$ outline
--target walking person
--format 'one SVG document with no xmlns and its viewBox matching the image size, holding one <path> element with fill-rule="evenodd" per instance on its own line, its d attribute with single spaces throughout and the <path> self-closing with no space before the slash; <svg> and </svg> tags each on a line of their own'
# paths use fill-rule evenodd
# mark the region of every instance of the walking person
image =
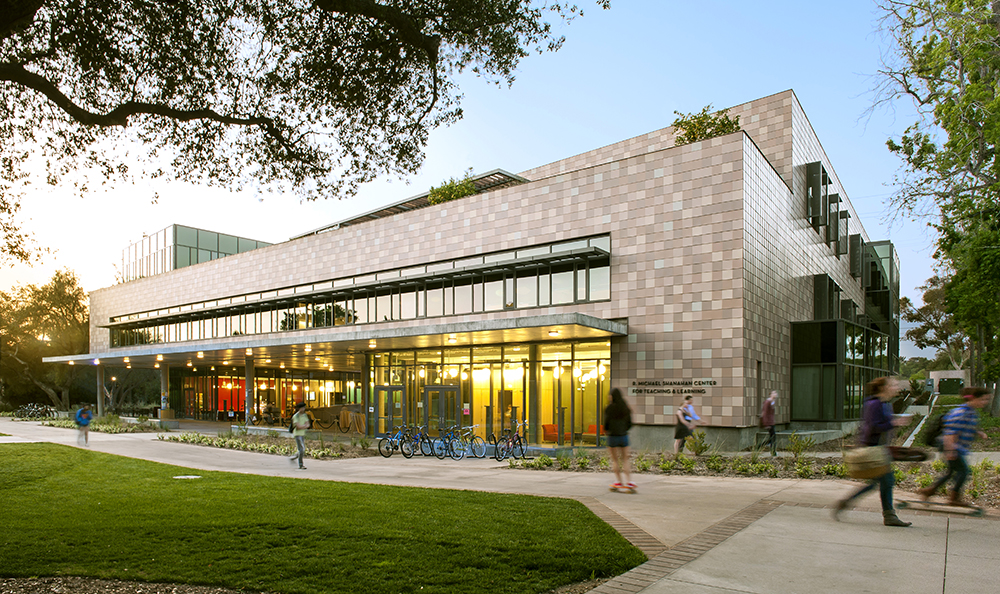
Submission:
<svg viewBox="0 0 1000 594">
<path fill-rule="evenodd" d="M 77 412 L 75 416 L 75 421 L 79 429 L 78 443 L 89 447 L 89 426 L 93 418 L 93 415 L 89 404 L 84 404 Z"/>
<path fill-rule="evenodd" d="M 291 457 L 290 460 L 294 462 L 297 458 L 299 469 L 307 469 L 304 465 L 305 445 L 305 436 L 311 424 L 309 416 L 306 410 L 306 402 L 300 402 L 296 404 L 296 411 L 293 416 L 291 422 L 293 435 L 295 439 L 298 451 L 297 455 Z"/>
<path fill-rule="evenodd" d="M 892 409 L 889 403 L 899 392 L 899 385 L 897 379 L 890 377 L 879 377 L 865 385 L 867 397 L 863 404 L 859 441 L 859 446 L 887 446 L 892 430 L 895 426 L 906 425 L 906 419 L 893 417 Z M 834 520 L 839 520 L 839 514 L 844 510 L 856 499 L 878 487 L 883 511 L 883 523 L 887 526 L 903 527 L 910 526 L 911 522 L 904 522 L 898 518 L 893 505 L 894 474 L 890 463 L 888 471 L 881 476 L 871 479 L 869 483 L 836 504 L 833 514 Z"/>
<path fill-rule="evenodd" d="M 962 490 L 969 473 L 967 458 L 971 444 L 977 435 L 984 439 L 988 436 L 978 429 L 979 417 L 976 411 L 989 405 L 991 393 L 988 389 L 968 387 L 963 389 L 961 394 L 966 402 L 944 415 L 941 439 L 941 447 L 948 464 L 946 472 L 927 487 L 917 491 L 926 500 L 937 492 L 939 488 L 954 479 L 954 486 L 949 495 L 949 504 L 957 506 L 966 506 L 970 504 L 962 498 Z"/>
<path fill-rule="evenodd" d="M 693 403 L 693 397 L 691 394 L 684 396 L 682 406 L 676 411 L 677 423 L 675 427 L 675 440 L 674 451 L 675 457 L 683 451 L 684 444 L 687 437 L 691 436 L 700 418 L 695 411 Z"/>
<path fill-rule="evenodd" d="M 772 457 L 776 456 L 775 410 L 775 402 L 778 394 L 776 390 L 772 390 L 769 395 L 764 401 L 760 415 L 760 428 L 766 428 L 768 431 L 768 438 L 761 447 L 770 444 L 770 451 Z"/>
<path fill-rule="evenodd" d="M 611 489 L 617 490 L 621 488 L 635 489 L 636 485 L 631 481 L 630 470 L 628 431 L 631 427 L 631 410 L 618 388 L 614 388 L 610 391 L 611 401 L 604 411 L 603 427 L 607 436 L 607 443 L 616 480 Z"/>
</svg>

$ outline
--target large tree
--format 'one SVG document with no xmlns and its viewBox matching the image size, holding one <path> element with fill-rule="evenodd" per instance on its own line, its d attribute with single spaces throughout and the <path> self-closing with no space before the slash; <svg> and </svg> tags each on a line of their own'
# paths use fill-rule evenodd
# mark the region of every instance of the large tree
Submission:
<svg viewBox="0 0 1000 594">
<path fill-rule="evenodd" d="M 40 287 L 33 285 L 15 287 L 10 293 L 0 292 L 0 372 L 4 377 L 31 383 L 49 397 L 52 405 L 61 410 L 68 410 L 70 405 L 70 391 L 78 371 L 77 366 L 65 365 L 49 365 L 42 363 L 42 357 L 83 353 L 87 351 L 89 343 L 89 318 L 86 295 L 73 272 L 59 270 L 48 283 Z"/>
<path fill-rule="evenodd" d="M 0 0 L 0 231 L 4 235 L 0 258 L 27 259 L 31 248 L 14 217 L 24 191 L 30 162 L 45 169 L 45 180 L 52 184 L 73 183 L 83 193 L 96 184 L 138 176 L 161 177 L 234 188 L 256 185 L 310 199 L 353 195 L 361 184 L 383 174 L 408 175 L 421 165 L 429 130 L 462 117 L 456 77 L 467 70 L 494 83 L 512 84 L 517 63 L 532 52 L 556 51 L 564 41 L 547 20 L 567 21 L 582 12 L 574 5 L 556 0 L 93 0 Z M 597 1 L 606 9 L 610 0 Z"/>
</svg>

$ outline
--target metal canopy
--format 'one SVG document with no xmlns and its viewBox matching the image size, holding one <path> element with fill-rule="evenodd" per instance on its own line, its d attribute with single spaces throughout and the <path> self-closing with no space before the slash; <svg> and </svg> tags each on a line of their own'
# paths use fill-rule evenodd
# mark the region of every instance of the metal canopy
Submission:
<svg viewBox="0 0 1000 594">
<path fill-rule="evenodd" d="M 157 363 L 173 367 L 242 366 L 249 348 L 257 368 L 308 370 L 341 370 L 362 368 L 365 352 L 430 348 L 457 348 L 488 344 L 555 342 L 574 340 L 598 340 L 627 335 L 627 320 L 608 320 L 579 313 L 497 318 L 470 322 L 453 322 L 413 326 L 403 322 L 376 325 L 342 326 L 259 335 L 248 335 L 179 343 L 165 343 L 116 348 L 107 352 L 43 358 L 46 363 L 100 364 L 121 367 L 127 364 L 140 368 L 153 368 Z"/>
</svg>

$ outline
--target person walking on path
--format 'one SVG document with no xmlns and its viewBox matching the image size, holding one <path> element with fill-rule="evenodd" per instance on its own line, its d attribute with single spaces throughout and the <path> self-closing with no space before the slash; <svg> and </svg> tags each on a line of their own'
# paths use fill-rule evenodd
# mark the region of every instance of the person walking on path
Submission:
<svg viewBox="0 0 1000 594">
<path fill-rule="evenodd" d="M 631 481 L 630 470 L 628 431 L 631 427 L 631 410 L 618 388 L 613 388 L 610 393 L 611 401 L 604 411 L 603 427 L 607 436 L 607 443 L 616 480 L 612 487 L 614 489 L 624 488 L 635 489 L 636 485 Z M 621 477 L 624 473 L 624 483 Z"/>
<path fill-rule="evenodd" d="M 776 456 L 775 410 L 775 402 L 778 394 L 776 390 L 772 390 L 767 399 L 764 400 L 760 416 L 760 427 L 768 430 L 768 438 L 761 447 L 770 444 L 771 457 Z"/>
<path fill-rule="evenodd" d="M 675 441 L 674 452 L 675 456 L 682 452 L 686 438 L 692 434 L 697 422 L 700 418 L 696 413 L 693 404 L 693 396 L 689 394 L 684 397 L 682 406 L 676 411 L 677 423 L 675 426 Z"/>
<path fill-rule="evenodd" d="M 86 404 L 78 410 L 75 416 L 75 421 L 79 429 L 78 443 L 89 446 L 89 426 L 93 418 L 90 405 Z"/>
<path fill-rule="evenodd" d="M 896 379 L 891 377 L 880 377 L 868 383 L 866 389 L 867 398 L 863 404 L 859 441 L 860 447 L 887 446 L 893 427 L 906 424 L 906 419 L 893 418 L 892 409 L 889 403 L 899 392 L 899 385 Z M 883 522 L 885 526 L 903 527 L 910 526 L 911 522 L 904 522 L 898 518 L 893 505 L 894 474 L 890 463 L 888 472 L 873 479 L 867 484 L 845 499 L 838 501 L 834 509 L 833 516 L 835 520 L 839 520 L 839 514 L 844 510 L 856 499 L 878 487 L 883 511 Z"/>
<path fill-rule="evenodd" d="M 305 402 L 300 402 L 296 404 L 296 411 L 293 416 L 291 422 L 298 451 L 297 455 L 291 457 L 290 460 L 298 460 L 298 469 L 307 469 L 304 465 L 305 445 L 305 437 L 311 423 L 307 412 Z"/>
<path fill-rule="evenodd" d="M 926 500 L 937 492 L 939 488 L 954 478 L 954 486 L 949 495 L 949 503 L 958 506 L 969 506 L 968 502 L 962 499 L 962 490 L 969 473 L 967 458 L 971 444 L 976 436 L 986 439 L 986 434 L 978 429 L 979 417 L 976 411 L 986 406 L 990 401 L 991 392 L 984 388 L 967 387 L 962 390 L 962 395 L 965 400 L 964 404 L 944 414 L 941 441 L 941 446 L 948 464 L 946 472 L 927 487 L 917 491 Z"/>
</svg>

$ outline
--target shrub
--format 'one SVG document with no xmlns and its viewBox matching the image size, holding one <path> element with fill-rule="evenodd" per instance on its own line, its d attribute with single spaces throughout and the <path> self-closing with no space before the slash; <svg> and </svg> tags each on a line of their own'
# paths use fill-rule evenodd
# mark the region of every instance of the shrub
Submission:
<svg viewBox="0 0 1000 594">
<path fill-rule="evenodd" d="M 694 470 L 696 463 L 695 459 L 685 456 L 679 453 L 675 460 L 682 470 L 686 472 L 691 472 Z"/>
<path fill-rule="evenodd" d="M 672 459 L 666 459 L 660 462 L 659 468 L 662 472 L 667 473 L 671 472 L 676 469 L 677 464 L 676 460 Z"/>
<path fill-rule="evenodd" d="M 829 462 L 821 467 L 821 472 L 828 476 L 834 476 L 839 478 L 843 478 L 847 476 L 847 471 L 846 467 L 843 463 Z"/>
<path fill-rule="evenodd" d="M 703 431 L 695 431 L 692 435 L 687 437 L 685 441 L 685 444 L 688 450 L 692 452 L 695 456 L 699 456 L 705 453 L 711 446 L 706 441 L 706 433 Z"/>
<path fill-rule="evenodd" d="M 553 460 L 548 455 L 544 454 L 540 454 L 536 460 L 535 465 L 539 468 L 547 468 L 553 466 Z"/>
<path fill-rule="evenodd" d="M 763 462 L 751 463 L 751 473 L 757 475 L 764 475 L 772 478 L 776 478 L 779 472 L 777 467 L 769 461 L 761 461 Z"/>
<path fill-rule="evenodd" d="M 791 436 L 789 437 L 788 450 L 792 452 L 797 463 L 801 454 L 813 447 L 815 444 L 815 439 L 812 437 L 803 437 L 798 435 L 797 432 L 793 432 Z"/>
<path fill-rule="evenodd" d="M 572 466 L 572 458 L 569 456 L 564 454 L 560 454 L 557 458 L 558 463 L 561 470 L 569 470 Z"/>
<path fill-rule="evenodd" d="M 918 487 L 923 488 L 929 487 L 934 481 L 935 477 L 929 474 L 923 473 L 915 477 L 915 482 Z"/>
<path fill-rule="evenodd" d="M 717 454 L 709 457 L 705 462 L 705 466 L 708 470 L 721 473 L 725 471 L 728 465 L 724 457 Z"/>
<path fill-rule="evenodd" d="M 737 455 L 731 462 L 730 466 L 733 472 L 742 475 L 749 475 L 751 472 L 750 467 L 750 463 L 748 459 Z"/>
<path fill-rule="evenodd" d="M 931 468 L 934 472 L 939 473 L 944 472 L 947 468 L 947 462 L 942 459 L 936 459 L 931 464 Z"/>
<path fill-rule="evenodd" d="M 470 167 L 462 179 L 457 179 L 453 178 L 437 187 L 431 187 L 428 194 L 428 202 L 433 205 L 462 198 L 477 193 L 475 186 L 472 179 L 472 170 Z"/>
<path fill-rule="evenodd" d="M 651 469 L 652 461 L 647 458 L 645 454 L 639 454 L 635 460 L 635 467 L 638 472 L 647 472 Z"/>
<path fill-rule="evenodd" d="M 597 461 L 598 469 L 602 471 L 607 471 L 610 466 L 610 459 L 606 456 L 601 456 Z"/>
<path fill-rule="evenodd" d="M 586 454 L 582 453 L 578 454 L 575 460 L 575 463 L 578 469 L 583 470 L 587 469 L 590 464 L 590 458 Z"/>
<path fill-rule="evenodd" d="M 897 467 L 893 469 L 894 479 L 897 484 L 902 482 L 905 480 L 906 476 L 905 472 Z"/>
<path fill-rule="evenodd" d="M 795 473 L 797 477 L 802 478 L 811 478 L 814 473 L 813 468 L 811 462 L 806 460 L 802 460 L 797 462 L 795 466 Z"/>
</svg>

